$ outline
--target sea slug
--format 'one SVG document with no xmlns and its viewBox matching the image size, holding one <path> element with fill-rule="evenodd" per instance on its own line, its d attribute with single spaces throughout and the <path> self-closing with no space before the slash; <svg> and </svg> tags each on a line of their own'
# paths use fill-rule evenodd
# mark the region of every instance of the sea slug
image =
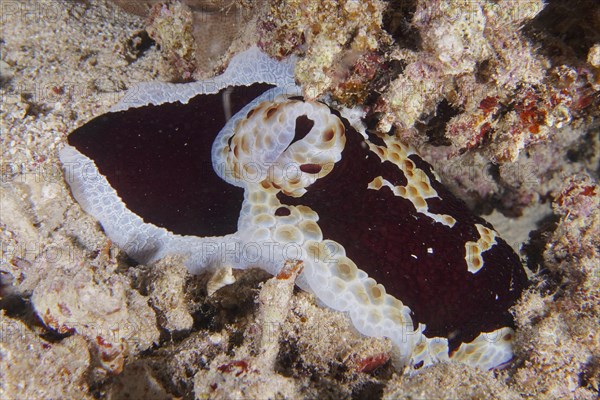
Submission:
<svg viewBox="0 0 600 400">
<path fill-rule="evenodd" d="M 185 255 L 190 272 L 257 267 L 276 275 L 288 260 L 301 260 L 305 269 L 296 282 L 332 309 L 347 312 L 357 330 L 366 335 L 390 337 L 394 344 L 396 364 L 414 369 L 450 358 L 489 370 L 511 359 L 512 318 L 509 312 L 528 282 L 519 258 L 488 222 L 476 216 L 441 184 L 434 171 L 412 148 L 386 135 L 367 134 L 361 122 L 362 109 L 337 109 L 322 101 L 306 101 L 293 81 L 293 60 L 277 62 L 253 48 L 234 57 L 224 74 L 207 81 L 178 85 L 162 83 L 144 84 L 132 89 L 113 111 L 96 118 L 73 132 L 60 155 L 73 195 L 87 212 L 100 221 L 109 237 L 139 262 L 151 262 L 173 253 Z"/>
</svg>

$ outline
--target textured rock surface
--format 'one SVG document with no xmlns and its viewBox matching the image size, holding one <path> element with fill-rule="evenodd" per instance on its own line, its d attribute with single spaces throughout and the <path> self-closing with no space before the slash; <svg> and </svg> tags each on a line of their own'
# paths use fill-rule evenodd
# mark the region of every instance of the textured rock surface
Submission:
<svg viewBox="0 0 600 400">
<path fill-rule="evenodd" d="M 181 332 L 188 332 L 192 327 L 193 323 L 193 319 L 187 307 L 185 296 L 185 280 L 187 271 L 181 262 L 173 261 L 167 258 L 154 265 L 149 275 L 146 278 L 149 288 L 151 306 L 156 310 L 158 318 L 159 325 L 168 332 L 175 334 Z"/>
<path fill-rule="evenodd" d="M 2 332 L 0 343 L 0 398 L 5 399 L 46 398 L 73 398 L 88 399 L 92 398 L 85 380 L 85 374 L 90 364 L 90 355 L 87 348 L 86 340 L 81 336 L 75 335 L 65 339 L 58 343 L 53 343 L 40 338 L 38 334 L 20 321 L 6 316 L 2 310 L 0 316 L 0 325 Z"/>
<path fill-rule="evenodd" d="M 3 3 L 1 55 L 0 153 L 1 157 L 0 210 L 1 269 L 0 306 L 3 310 L 0 372 L 3 398 L 14 399 L 42 397 L 91 398 L 90 384 L 96 396 L 107 395 L 140 375 L 149 383 L 137 393 L 148 393 L 157 381 L 170 395 L 194 399 L 194 385 L 206 388 L 209 381 L 200 379 L 205 373 L 252 353 L 241 348 L 248 347 L 257 311 L 253 302 L 263 275 L 252 270 L 237 277 L 239 281 L 207 299 L 201 278 L 185 278 L 185 292 L 194 322 L 190 335 L 177 341 L 166 340 L 143 354 L 132 355 L 126 360 L 123 379 L 111 380 L 94 372 L 88 341 L 76 333 L 47 342 L 40 335 L 54 334 L 35 321 L 29 303 L 31 294 L 42 277 L 37 263 L 56 260 L 56 254 L 75 254 L 92 269 L 104 268 L 102 263 L 92 264 L 107 245 L 101 229 L 72 201 L 62 180 L 50 180 L 51 171 L 59 169 L 55 151 L 68 132 L 111 107 L 133 82 L 172 78 L 157 71 L 161 57 L 155 47 L 137 47 L 144 22 L 100 1 L 78 2 L 41 0 Z M 595 178 L 598 172 L 598 134 L 589 105 L 583 111 L 582 124 L 570 124 L 571 128 L 558 128 L 554 137 L 521 150 L 517 164 L 504 164 L 500 180 L 494 167 L 485 161 L 469 164 L 470 151 L 445 162 L 452 149 L 430 148 L 431 159 L 440 161 L 435 168 L 452 183 L 456 177 L 463 193 L 482 191 L 471 200 L 485 209 L 495 202 L 480 203 L 485 198 L 520 205 L 553 200 L 555 217 L 535 225 L 538 218 L 525 211 L 523 217 L 503 219 L 510 226 L 517 220 L 521 230 L 535 231 L 526 250 L 529 266 L 538 267 L 536 284 L 514 312 L 518 323 L 515 365 L 501 373 L 483 373 L 452 364 L 438 366 L 413 377 L 394 377 L 390 363 L 378 355 L 389 351 L 389 341 L 359 337 L 345 316 L 317 306 L 311 296 L 301 292 L 293 293 L 275 369 L 285 387 L 312 398 L 413 393 L 415 397 L 475 397 L 488 387 L 498 398 L 533 397 L 551 399 L 559 397 L 597 398 L 599 369 L 598 355 L 597 320 L 598 257 L 597 250 L 597 189 L 592 192 L 584 187 L 596 185 L 589 179 L 570 181 L 566 178 L 586 170 Z M 584 70 L 574 61 L 591 59 L 589 66 L 594 68 L 594 18 L 598 18 L 597 1 L 578 1 L 577 5 L 557 0 L 533 20 L 533 24 L 544 39 L 539 51 L 561 55 L 555 65 L 567 64 L 571 69 Z M 393 39 L 403 47 L 411 47 L 416 55 L 406 60 L 417 63 L 420 50 L 409 25 L 416 8 L 396 6 Z M 118 249 L 109 247 L 118 266 L 109 275 L 132 274 L 134 270 Z M 109 273 L 96 270 L 92 276 L 102 276 L 93 285 L 107 290 Z M 371 357 L 372 372 L 359 372 L 354 361 Z M 4 327 L 19 326 L 19 341 L 7 341 Z M 261 381 L 261 371 L 245 375 L 244 382 Z M 472 110 L 477 110 L 486 91 L 472 98 Z M 511 241 L 511 230 L 500 233 L 518 247 L 523 240 Z M 150 366 L 134 373 L 127 370 L 140 364 Z M 468 169 L 477 179 L 466 179 Z M 490 167 L 489 178 L 481 169 Z M 485 76 L 485 63 L 478 71 Z M 579 28 L 585 35 L 573 34 Z M 22 376 L 33 378 L 24 383 Z"/>
<path fill-rule="evenodd" d="M 155 325 L 155 314 L 148 304 L 148 300 L 132 289 L 128 280 L 120 274 L 115 274 L 113 269 L 106 274 L 98 273 L 90 266 L 76 259 L 72 264 L 36 264 L 36 272 L 42 276 L 32 293 L 31 302 L 36 313 L 46 326 L 61 335 L 75 333 L 79 334 L 89 340 L 96 352 L 98 364 L 109 372 L 118 374 L 122 371 L 127 353 L 135 354 L 147 349 L 158 340 L 158 330 Z"/>
<path fill-rule="evenodd" d="M 231 55 L 240 43 L 245 43 L 249 36 L 253 38 L 256 24 L 256 16 L 260 14 L 265 1 L 230 0 L 188 0 L 178 1 L 142 0 L 138 1 L 122 0 L 112 0 L 127 11 L 138 15 L 147 19 L 147 32 L 161 47 L 166 63 L 162 63 L 162 70 L 168 74 L 171 80 L 189 80 L 212 76 L 215 70 L 222 67 L 227 54 Z"/>
<path fill-rule="evenodd" d="M 524 298 L 521 305 L 516 309 L 517 322 L 520 328 L 517 339 L 521 344 L 518 356 L 520 365 L 514 377 L 517 388 L 543 398 L 575 397 L 592 399 L 598 394 L 600 371 L 597 356 L 600 352 L 600 336 L 597 326 L 600 315 L 600 271 L 598 261 L 600 257 L 600 187 L 588 175 L 580 175 L 566 180 L 556 192 L 553 207 L 558 223 L 543 253 L 544 263 L 550 276 L 548 280 L 538 277 L 539 285 L 546 289 L 542 293 L 534 291 Z"/>
</svg>

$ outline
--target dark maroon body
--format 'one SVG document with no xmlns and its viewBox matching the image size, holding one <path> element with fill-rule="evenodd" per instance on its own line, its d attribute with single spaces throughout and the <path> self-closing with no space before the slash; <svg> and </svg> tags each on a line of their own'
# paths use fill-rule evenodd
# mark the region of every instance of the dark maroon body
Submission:
<svg viewBox="0 0 600 400">
<path fill-rule="evenodd" d="M 497 244 L 483 253 L 484 267 L 475 274 L 468 271 L 465 256 L 465 242 L 480 239 L 475 223 L 492 228 L 485 220 L 473 214 L 464 203 L 447 190 L 431 173 L 431 167 L 416 154 L 409 156 L 416 166 L 424 170 L 440 198 L 426 199 L 430 212 L 438 214 L 451 214 L 457 221 L 451 228 L 434 221 L 426 215 L 418 213 L 411 202 L 395 195 L 386 186 L 378 190 L 366 189 L 369 182 L 379 175 L 395 185 L 403 185 L 407 182 L 401 170 L 390 162 L 381 163 L 380 158 L 365 146 L 363 137 L 346 123 L 347 142 L 341 158 L 330 174 L 316 181 L 301 198 L 293 198 L 279 194 L 278 198 L 287 205 L 307 205 L 319 214 L 319 224 L 325 238 L 334 240 L 344 246 L 347 256 L 379 283 L 383 284 L 388 292 L 412 309 L 414 321 L 426 324 L 425 334 L 429 337 L 438 336 L 449 338 L 451 350 L 462 342 L 469 342 L 482 332 L 488 332 L 506 326 L 513 326 L 513 320 L 508 310 L 516 301 L 527 284 L 527 277 L 519 258 L 504 240 L 497 238 Z"/>
<path fill-rule="evenodd" d="M 319 214 L 319 224 L 325 238 L 335 240 L 343 245 L 347 254 L 356 264 L 412 310 L 414 321 L 427 324 L 426 335 L 449 337 L 451 349 L 475 338 L 478 334 L 514 324 L 509 311 L 527 285 L 527 278 L 519 258 L 507 243 L 497 237 L 497 244 L 483 253 L 484 267 L 474 275 L 468 271 L 465 259 L 465 242 L 480 239 L 475 223 L 491 227 L 487 222 L 473 214 L 464 203 L 451 194 L 431 173 L 431 167 L 415 154 L 410 156 L 417 166 L 425 171 L 440 198 L 426 200 L 431 213 L 451 214 L 456 220 L 455 227 L 449 228 L 416 211 L 411 202 L 395 195 L 386 186 L 379 190 L 367 189 L 367 184 L 379 175 L 397 186 L 407 183 L 402 171 L 390 162 L 383 162 L 365 146 L 363 137 L 346 123 L 347 142 L 341 158 L 330 174 L 316 181 L 301 198 L 294 198 L 278 194 L 283 204 L 309 206 Z M 221 94 L 198 96 L 185 105 L 177 103 L 142 107 L 100 116 L 72 133 L 68 142 L 93 160 L 130 209 L 146 221 L 183 235 L 218 236 L 235 232 L 244 190 L 225 183 L 214 173 L 210 156 L 213 140 L 225 123 Z M 268 85 L 254 85 L 231 94 L 234 113 L 266 89 Z M 312 121 L 299 118 L 296 133 L 299 140 L 312 126 Z"/>
</svg>

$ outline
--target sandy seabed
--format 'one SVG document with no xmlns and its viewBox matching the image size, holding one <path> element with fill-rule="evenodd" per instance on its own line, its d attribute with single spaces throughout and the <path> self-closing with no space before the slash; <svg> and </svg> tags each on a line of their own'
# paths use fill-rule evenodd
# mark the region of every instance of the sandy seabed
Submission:
<svg viewBox="0 0 600 400">
<path fill-rule="evenodd" d="M 98 224 L 78 207 L 65 183 L 57 153 L 70 131 L 112 107 L 134 83 L 161 79 L 161 53 L 143 36 L 144 21 L 102 1 L 2 1 L 0 81 L 1 104 L 0 265 L 0 395 L 1 399 L 48 398 L 372 398 L 407 399 L 480 398 L 516 399 L 529 398 L 597 398 L 600 367 L 598 271 L 599 191 L 593 179 L 586 176 L 555 182 L 558 201 L 526 209 L 522 217 L 513 219 L 492 214 L 493 225 L 517 247 L 528 240 L 530 232 L 540 229 L 529 243 L 550 272 L 534 278 L 535 283 L 516 307 L 515 361 L 504 370 L 483 372 L 458 364 L 438 364 L 410 377 L 395 371 L 389 359 L 391 344 L 385 339 L 365 338 L 354 332 L 346 316 L 318 306 L 313 296 L 293 288 L 293 282 L 276 283 L 260 271 L 236 272 L 238 282 L 207 298 L 205 277 L 191 277 L 176 257 L 148 266 L 134 264 L 106 238 Z M 591 153 L 585 160 L 598 159 L 597 128 L 589 143 Z M 265 324 L 280 321 L 268 333 L 277 339 L 266 345 Z"/>
</svg>

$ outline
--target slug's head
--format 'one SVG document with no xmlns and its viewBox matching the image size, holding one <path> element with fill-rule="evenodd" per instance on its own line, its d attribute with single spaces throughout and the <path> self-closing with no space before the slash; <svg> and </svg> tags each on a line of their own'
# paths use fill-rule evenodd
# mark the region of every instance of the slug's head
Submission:
<svg viewBox="0 0 600 400">
<path fill-rule="evenodd" d="M 280 191 L 289 196 L 300 197 L 306 192 L 306 187 L 331 172 L 335 163 L 341 159 L 341 154 L 346 142 L 344 124 L 327 106 L 319 102 L 305 101 L 298 97 L 289 98 L 283 95 L 271 100 L 264 100 L 245 108 L 230 120 L 217 139 L 213 148 L 213 163 L 218 174 L 227 181 L 237 186 L 246 187 L 259 184 L 263 190 Z"/>
</svg>

